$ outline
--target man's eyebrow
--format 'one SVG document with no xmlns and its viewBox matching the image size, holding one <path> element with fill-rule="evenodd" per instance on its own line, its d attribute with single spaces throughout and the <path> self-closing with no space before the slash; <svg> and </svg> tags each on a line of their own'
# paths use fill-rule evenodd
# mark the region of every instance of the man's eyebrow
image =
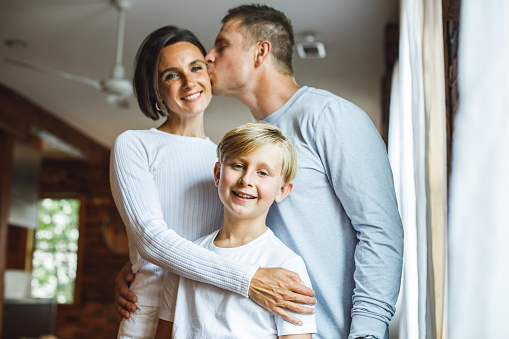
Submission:
<svg viewBox="0 0 509 339">
<path fill-rule="evenodd" d="M 222 38 L 224 37 L 218 36 L 215 41 L 215 44 L 217 44 L 222 42 L 226 39 Z"/>
</svg>

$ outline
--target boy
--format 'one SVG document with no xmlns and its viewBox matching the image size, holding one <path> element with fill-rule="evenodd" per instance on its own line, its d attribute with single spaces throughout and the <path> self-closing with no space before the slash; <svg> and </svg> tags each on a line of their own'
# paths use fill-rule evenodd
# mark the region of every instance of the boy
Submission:
<svg viewBox="0 0 509 339">
<path fill-rule="evenodd" d="M 266 216 L 273 201 L 280 202 L 291 192 L 293 186 L 291 182 L 296 173 L 296 154 L 293 145 L 285 138 L 277 127 L 266 123 L 250 123 L 234 129 L 224 136 L 217 149 L 218 161 L 214 169 L 215 184 L 224 207 L 224 223 L 221 229 L 195 242 L 201 246 L 220 254 L 265 267 L 283 267 L 296 272 L 307 286 L 311 286 L 303 260 L 280 241 L 265 224 Z M 251 300 L 207 284 L 173 276 L 168 274 L 165 282 L 163 299 L 156 338 L 170 338 L 173 331 L 173 338 L 264 338 L 309 339 L 316 330 L 314 314 L 301 316 L 302 326 L 294 325 L 267 311 Z"/>
</svg>

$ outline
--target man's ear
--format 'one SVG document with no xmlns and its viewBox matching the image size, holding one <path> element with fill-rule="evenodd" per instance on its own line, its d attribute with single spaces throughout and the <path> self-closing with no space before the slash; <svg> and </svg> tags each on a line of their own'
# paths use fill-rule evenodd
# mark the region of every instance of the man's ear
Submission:
<svg viewBox="0 0 509 339">
<path fill-rule="evenodd" d="M 271 44 L 268 40 L 264 40 L 258 43 L 257 43 L 256 47 L 255 66 L 259 66 L 268 59 L 271 49 Z"/>
<path fill-rule="evenodd" d="M 289 195 L 293 188 L 293 183 L 291 182 L 289 183 L 283 184 L 275 198 L 275 200 L 278 204 L 280 202 Z"/>
<path fill-rule="evenodd" d="M 214 168 L 214 172 L 215 186 L 218 187 L 219 183 L 220 176 L 221 170 L 221 164 L 218 162 L 217 161 Z"/>
</svg>

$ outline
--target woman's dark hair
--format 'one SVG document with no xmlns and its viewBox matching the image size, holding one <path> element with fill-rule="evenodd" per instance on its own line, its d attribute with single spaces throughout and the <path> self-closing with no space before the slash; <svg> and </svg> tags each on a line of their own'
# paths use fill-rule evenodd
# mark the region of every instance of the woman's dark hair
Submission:
<svg viewBox="0 0 509 339">
<path fill-rule="evenodd" d="M 165 106 L 162 101 L 159 93 L 158 78 L 158 68 L 161 51 L 164 47 L 180 42 L 188 42 L 198 47 L 204 56 L 206 55 L 206 50 L 198 39 L 191 31 L 174 26 L 164 26 L 154 31 L 146 37 L 138 50 L 135 61 L 135 70 L 133 82 L 134 86 L 134 92 L 141 110 L 145 115 L 153 120 L 157 120 L 161 117 L 166 117 L 168 113 Z"/>
</svg>

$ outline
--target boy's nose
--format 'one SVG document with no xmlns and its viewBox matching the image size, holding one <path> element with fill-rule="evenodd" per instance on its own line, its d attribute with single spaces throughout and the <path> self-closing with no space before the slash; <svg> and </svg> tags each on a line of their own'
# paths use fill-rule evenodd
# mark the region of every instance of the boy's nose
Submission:
<svg viewBox="0 0 509 339">
<path fill-rule="evenodd" d="M 252 183 L 251 174 L 249 171 L 245 171 L 243 175 L 241 175 L 239 179 L 239 183 L 244 186 L 250 186 Z"/>
</svg>

